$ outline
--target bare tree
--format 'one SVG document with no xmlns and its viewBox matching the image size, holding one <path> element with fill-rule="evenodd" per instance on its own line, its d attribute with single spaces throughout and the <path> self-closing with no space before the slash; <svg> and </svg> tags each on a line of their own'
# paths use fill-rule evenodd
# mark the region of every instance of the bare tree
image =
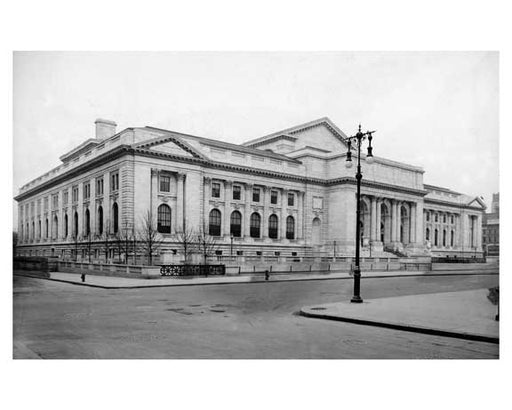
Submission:
<svg viewBox="0 0 512 410">
<path fill-rule="evenodd" d="M 121 258 L 121 254 L 124 254 L 124 264 L 128 264 L 129 255 L 132 249 L 132 234 L 133 230 L 130 228 L 127 219 L 124 222 L 123 228 L 116 233 L 115 237 L 117 249 L 119 254 L 119 258 Z"/>
<path fill-rule="evenodd" d="M 82 239 L 80 235 L 77 234 L 79 233 L 74 232 L 73 235 L 74 251 L 74 260 L 76 263 L 78 256 L 78 250 L 80 245 L 82 241 Z"/>
<path fill-rule="evenodd" d="M 110 221 L 108 218 L 105 222 L 105 227 L 104 231 L 101 236 L 101 238 L 103 241 L 103 248 L 105 255 L 105 262 L 108 263 L 110 250 L 111 248 L 111 240 L 110 225 Z"/>
<path fill-rule="evenodd" d="M 153 258 L 153 253 L 157 251 L 160 247 L 162 243 L 161 235 L 158 233 L 154 217 L 151 211 L 149 209 L 146 214 L 143 216 L 141 229 L 139 235 L 139 240 L 142 248 L 147 256 L 148 264 L 152 266 Z"/>
<path fill-rule="evenodd" d="M 195 252 L 198 247 L 197 244 L 198 240 L 198 236 L 194 229 L 189 227 L 185 226 L 183 230 L 176 232 L 176 241 L 181 244 L 185 264 L 189 263 L 191 255 Z"/>
<path fill-rule="evenodd" d="M 196 236 L 197 238 L 197 248 L 199 252 L 203 257 L 204 264 L 207 265 L 207 258 L 215 253 L 218 247 L 215 237 L 211 236 L 207 231 L 204 225 L 199 230 Z"/>
</svg>

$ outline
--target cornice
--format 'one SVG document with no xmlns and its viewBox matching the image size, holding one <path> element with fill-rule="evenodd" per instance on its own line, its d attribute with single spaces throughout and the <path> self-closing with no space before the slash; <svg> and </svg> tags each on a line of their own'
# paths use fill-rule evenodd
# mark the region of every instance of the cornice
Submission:
<svg viewBox="0 0 512 410">
<path fill-rule="evenodd" d="M 370 181 L 362 179 L 361 184 L 363 187 L 381 189 L 402 193 L 405 193 L 423 197 L 428 193 L 428 191 L 411 188 L 393 185 L 375 181 Z M 356 177 L 343 177 L 325 181 L 327 186 L 346 185 L 356 185 Z"/>
<path fill-rule="evenodd" d="M 485 210 L 482 208 L 471 206 L 466 204 L 450 202 L 448 201 L 444 201 L 439 199 L 429 198 L 424 198 L 424 202 L 426 203 L 430 203 L 435 204 L 444 205 L 452 207 L 457 207 L 467 209 L 476 210 L 482 212 Z"/>
</svg>

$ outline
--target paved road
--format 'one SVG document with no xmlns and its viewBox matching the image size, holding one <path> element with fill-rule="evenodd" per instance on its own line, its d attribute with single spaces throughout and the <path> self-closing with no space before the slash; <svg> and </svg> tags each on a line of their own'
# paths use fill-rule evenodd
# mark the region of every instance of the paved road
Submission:
<svg viewBox="0 0 512 410">
<path fill-rule="evenodd" d="M 21 358 L 192 358 L 283 358 L 374 358 L 498 358 L 499 346 L 492 344 L 453 339 L 301 317 L 296 314 L 301 306 L 334 302 L 351 297 L 352 281 L 338 280 L 156 288 L 105 290 L 16 276 L 14 280 L 14 358 Z M 424 277 L 369 279 L 362 280 L 362 296 L 372 298 L 484 288 L 498 285 L 498 276 L 474 276 Z"/>
</svg>

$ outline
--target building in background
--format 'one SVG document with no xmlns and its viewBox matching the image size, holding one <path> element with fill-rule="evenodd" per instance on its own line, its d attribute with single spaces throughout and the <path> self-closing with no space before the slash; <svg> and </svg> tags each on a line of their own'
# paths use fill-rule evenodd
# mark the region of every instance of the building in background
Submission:
<svg viewBox="0 0 512 410">
<path fill-rule="evenodd" d="M 490 213 L 483 213 L 482 232 L 483 236 L 482 239 L 483 249 L 486 255 L 491 256 L 499 256 L 499 193 L 495 193 L 492 198 L 491 211 Z"/>
<path fill-rule="evenodd" d="M 326 117 L 258 138 L 239 145 L 152 127 L 133 127 L 117 132 L 115 121 L 96 120 L 96 135 L 60 157 L 62 164 L 23 186 L 16 197 L 19 205 L 18 222 L 19 242 L 18 255 L 38 255 L 81 258 L 75 251 L 87 242 L 87 254 L 97 261 L 116 253 L 113 242 L 143 229 L 145 215 L 150 211 L 163 242 L 157 259 L 162 263 L 179 260 L 182 250 L 178 234 L 188 229 L 203 230 L 217 241 L 217 255 L 260 256 L 350 256 L 354 254 L 356 225 L 356 189 L 355 170 L 345 168 L 347 147 L 344 133 Z M 362 163 L 361 245 L 363 255 L 387 256 L 391 253 L 414 256 L 482 256 L 482 219 L 485 206 L 480 197 L 471 197 L 445 188 L 423 184 L 424 170 L 420 167 L 375 156 L 374 164 Z M 378 139 L 374 149 L 378 152 Z"/>
</svg>

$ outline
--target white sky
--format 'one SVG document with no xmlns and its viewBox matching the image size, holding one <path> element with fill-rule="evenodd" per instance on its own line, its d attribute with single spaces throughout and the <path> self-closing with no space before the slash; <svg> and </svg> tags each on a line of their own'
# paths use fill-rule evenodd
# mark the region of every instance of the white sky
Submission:
<svg viewBox="0 0 512 410">
<path fill-rule="evenodd" d="M 444 186 L 471 195 L 482 195 L 489 207 L 492 193 L 499 191 L 498 164 L 498 54 L 494 52 L 458 52 L 230 53 L 173 53 L 149 52 L 139 53 L 101 52 L 87 53 L 24 52 L 14 54 L 14 195 L 23 184 L 60 164 L 57 157 L 94 135 L 94 120 L 99 117 L 116 120 L 119 130 L 132 126 L 150 125 L 221 140 L 238 143 L 327 115 L 347 134 L 354 134 L 360 121 L 364 129 L 376 129 L 374 155 L 425 167 L 425 183 Z"/>
</svg>

